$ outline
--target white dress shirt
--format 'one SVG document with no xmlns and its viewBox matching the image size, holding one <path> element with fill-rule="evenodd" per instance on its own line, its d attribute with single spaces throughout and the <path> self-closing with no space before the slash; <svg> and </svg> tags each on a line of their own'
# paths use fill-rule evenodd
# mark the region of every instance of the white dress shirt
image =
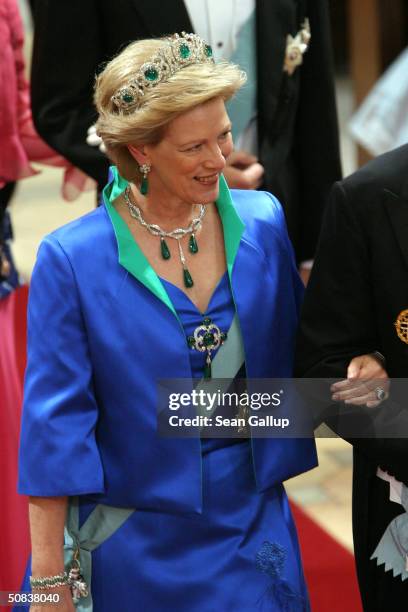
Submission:
<svg viewBox="0 0 408 612">
<path fill-rule="evenodd" d="M 234 51 L 237 35 L 241 28 L 255 9 L 255 0 L 184 0 L 188 12 L 195 32 L 212 46 L 215 60 L 225 59 L 229 59 Z"/>
<path fill-rule="evenodd" d="M 215 61 L 223 59 L 229 60 L 235 52 L 240 33 L 255 13 L 255 0 L 184 0 L 195 32 L 212 46 Z M 251 85 L 248 80 L 246 91 L 253 101 L 253 111 L 242 130 L 234 134 L 234 127 L 238 124 L 233 122 L 233 134 L 236 148 L 258 155 L 256 99 L 256 65 L 249 67 L 251 74 Z M 254 49 L 254 57 L 256 57 L 256 50 Z M 248 66 L 241 66 L 247 69 L 248 75 Z M 241 92 L 241 98 L 246 92 Z"/>
</svg>

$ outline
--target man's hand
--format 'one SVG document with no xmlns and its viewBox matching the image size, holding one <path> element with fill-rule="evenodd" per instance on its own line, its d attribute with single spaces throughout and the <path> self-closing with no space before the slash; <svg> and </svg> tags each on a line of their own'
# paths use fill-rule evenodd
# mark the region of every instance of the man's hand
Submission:
<svg viewBox="0 0 408 612">
<path fill-rule="evenodd" d="M 370 354 L 355 357 L 349 364 L 347 372 L 347 379 L 336 383 L 331 388 L 333 401 L 343 401 L 347 404 L 360 405 L 364 405 L 370 408 L 377 407 L 382 401 L 388 397 L 389 383 L 388 375 L 378 358 Z"/>
<path fill-rule="evenodd" d="M 257 189 L 262 184 L 262 180 L 264 173 L 264 168 L 258 161 L 256 157 L 244 151 L 233 151 L 226 161 L 227 163 L 223 173 L 230 188 L 243 189 Z"/>
</svg>

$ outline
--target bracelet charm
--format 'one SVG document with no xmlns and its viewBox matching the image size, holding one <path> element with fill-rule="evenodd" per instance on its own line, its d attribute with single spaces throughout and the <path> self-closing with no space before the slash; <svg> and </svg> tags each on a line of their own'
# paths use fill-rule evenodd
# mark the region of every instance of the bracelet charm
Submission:
<svg viewBox="0 0 408 612">
<path fill-rule="evenodd" d="M 87 597 L 89 593 L 88 586 L 80 572 L 80 565 L 78 559 L 74 557 L 71 568 L 68 575 L 68 580 L 71 588 L 71 592 L 74 603 L 76 603 L 83 597 Z"/>
</svg>

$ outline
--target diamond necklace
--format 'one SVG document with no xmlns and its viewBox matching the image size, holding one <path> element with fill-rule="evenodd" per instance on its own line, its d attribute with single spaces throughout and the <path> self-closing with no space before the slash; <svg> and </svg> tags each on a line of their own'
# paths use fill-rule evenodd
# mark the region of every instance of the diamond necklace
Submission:
<svg viewBox="0 0 408 612">
<path fill-rule="evenodd" d="M 199 217 L 193 218 L 188 228 L 177 228 L 168 232 L 162 229 L 159 225 L 146 222 L 139 207 L 131 201 L 131 189 L 129 185 L 124 192 L 124 198 L 129 210 L 130 215 L 136 220 L 153 235 L 160 237 L 160 250 L 162 258 L 165 260 L 171 259 L 171 254 L 167 244 L 165 238 L 171 238 L 177 240 L 179 255 L 183 270 L 183 279 L 185 287 L 189 288 L 193 287 L 194 283 L 190 273 L 186 265 L 186 261 L 180 240 L 186 235 L 191 234 L 188 247 L 191 254 L 196 254 L 198 251 L 198 245 L 195 236 L 196 231 L 201 227 L 202 221 L 206 211 L 206 206 L 200 203 L 200 208 Z"/>
</svg>

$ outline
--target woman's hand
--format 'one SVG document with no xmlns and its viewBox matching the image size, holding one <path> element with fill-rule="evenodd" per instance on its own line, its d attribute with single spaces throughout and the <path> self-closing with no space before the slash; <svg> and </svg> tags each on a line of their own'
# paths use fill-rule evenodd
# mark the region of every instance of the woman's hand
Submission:
<svg viewBox="0 0 408 612">
<path fill-rule="evenodd" d="M 331 388 L 333 401 L 343 401 L 347 404 L 366 406 L 370 408 L 377 407 L 382 401 L 388 397 L 389 383 L 388 375 L 378 358 L 371 354 L 367 354 L 353 358 L 348 366 L 347 375 L 347 379 L 333 384 Z"/>
<path fill-rule="evenodd" d="M 32 552 L 32 559 L 31 566 L 33 578 L 56 576 L 64 572 L 64 556 L 63 552 L 64 532 L 64 527 L 67 511 L 67 497 L 29 497 L 29 510 Z M 60 612 L 74 612 L 75 608 L 72 600 L 71 591 L 68 584 L 50 589 L 38 589 L 32 591 L 41 594 L 53 595 L 58 594 L 61 601 L 57 604 L 42 605 L 34 603 L 30 608 L 30 612 L 39 612 L 50 609 Z"/>
</svg>

